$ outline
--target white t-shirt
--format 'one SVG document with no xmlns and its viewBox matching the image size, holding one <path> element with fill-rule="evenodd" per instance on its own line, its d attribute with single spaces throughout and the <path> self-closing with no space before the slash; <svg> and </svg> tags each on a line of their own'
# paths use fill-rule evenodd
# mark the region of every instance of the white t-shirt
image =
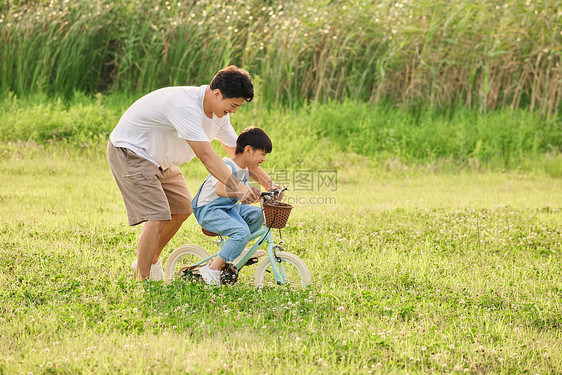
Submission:
<svg viewBox="0 0 562 375">
<path fill-rule="evenodd" d="M 235 147 L 237 136 L 229 120 L 228 114 L 221 118 L 214 116 L 211 120 L 206 116 L 203 109 L 203 101 L 207 84 L 199 87 L 179 86 L 163 88 L 152 92 L 137 100 L 123 115 L 110 136 L 110 140 L 114 146 L 127 148 L 147 159 L 164 169 L 174 166 L 178 166 L 192 159 L 196 155 L 185 140 L 209 142 L 216 138 L 229 147 Z"/>
<path fill-rule="evenodd" d="M 198 196 L 197 202 L 197 207 L 200 207 L 209 203 L 219 198 L 219 197 L 216 193 L 216 188 L 218 181 L 213 175 L 209 175 L 205 181 L 204 181 Z M 224 157 L 222 161 L 230 161 L 234 166 L 235 170 L 233 173 L 244 185 L 248 185 L 248 178 L 249 174 L 247 168 L 241 169 L 231 158 Z M 230 170 L 231 167 L 227 164 Z"/>
</svg>

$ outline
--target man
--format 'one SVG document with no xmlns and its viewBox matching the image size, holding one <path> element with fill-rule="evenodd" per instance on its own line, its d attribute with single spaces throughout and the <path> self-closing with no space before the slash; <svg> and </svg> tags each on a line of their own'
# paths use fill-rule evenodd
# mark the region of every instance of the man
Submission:
<svg viewBox="0 0 562 375">
<path fill-rule="evenodd" d="M 107 150 L 110 167 L 120 190 L 127 210 L 129 225 L 133 226 L 145 222 L 137 247 L 137 260 L 133 264 L 139 279 L 159 280 L 164 277 L 159 257 L 163 249 L 192 212 L 191 205 L 192 197 L 178 166 L 197 156 L 210 173 L 234 192 L 243 203 L 255 203 L 259 198 L 259 190 L 242 184 L 231 172 L 219 155 L 212 148 L 210 142 L 214 139 L 218 139 L 229 156 L 234 156 L 237 136 L 230 122 L 229 114 L 234 113 L 246 102 L 250 102 L 254 96 L 252 79 L 247 72 L 234 66 L 229 66 L 216 74 L 210 84 L 197 87 L 169 87 L 157 90 L 137 100 L 124 114 L 111 134 Z M 277 187 L 261 168 L 257 167 L 250 170 L 251 177 L 269 191 Z"/>
</svg>

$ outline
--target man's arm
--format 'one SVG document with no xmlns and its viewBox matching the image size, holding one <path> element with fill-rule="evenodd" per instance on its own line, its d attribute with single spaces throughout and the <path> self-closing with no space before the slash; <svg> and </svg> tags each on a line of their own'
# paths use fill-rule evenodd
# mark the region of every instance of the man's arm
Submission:
<svg viewBox="0 0 562 375">
<path fill-rule="evenodd" d="M 274 184 L 272 180 L 269 176 L 262 168 L 258 166 L 259 167 L 248 167 L 250 177 L 261 185 L 265 190 L 269 191 L 271 190 L 275 190 L 278 186 Z"/>
<path fill-rule="evenodd" d="M 209 142 L 195 141 L 186 140 L 191 148 L 204 165 L 208 172 L 233 191 L 234 191 L 242 203 L 252 203 L 259 199 L 259 194 L 257 197 L 254 191 L 240 182 L 231 172 L 227 166 L 217 153 L 212 148 Z"/>
<path fill-rule="evenodd" d="M 230 198 L 238 198 L 238 197 L 235 192 L 234 192 L 228 188 L 222 183 L 219 181 L 216 186 L 216 187 L 215 191 L 218 196 Z M 260 190 L 254 187 L 250 187 L 255 193 L 258 196 L 260 196 L 261 192 Z M 256 202 L 251 202 L 254 203 Z"/>
<path fill-rule="evenodd" d="M 221 144 L 223 148 L 231 159 L 232 158 L 236 155 L 235 154 L 236 147 L 233 147 L 227 146 L 223 143 L 221 141 Z"/>
</svg>

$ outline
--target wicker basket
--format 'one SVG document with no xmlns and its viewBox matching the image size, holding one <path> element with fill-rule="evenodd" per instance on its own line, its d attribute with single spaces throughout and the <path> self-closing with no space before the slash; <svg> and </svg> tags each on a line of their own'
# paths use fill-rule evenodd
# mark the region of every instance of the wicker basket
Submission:
<svg viewBox="0 0 562 375">
<path fill-rule="evenodd" d="M 265 217 L 266 225 L 271 228 L 283 228 L 286 226 L 291 210 L 293 206 L 289 204 L 278 202 L 267 202 L 263 204 L 263 209 Z"/>
</svg>

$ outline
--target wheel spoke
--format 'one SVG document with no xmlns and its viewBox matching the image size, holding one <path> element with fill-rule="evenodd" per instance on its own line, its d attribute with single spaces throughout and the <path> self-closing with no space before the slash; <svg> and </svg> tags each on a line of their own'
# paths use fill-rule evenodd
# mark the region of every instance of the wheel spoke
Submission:
<svg viewBox="0 0 562 375">
<path fill-rule="evenodd" d="M 167 260 L 165 270 L 165 276 L 167 280 L 173 280 L 178 278 L 178 274 L 181 269 L 195 264 L 209 257 L 209 255 L 205 249 L 195 245 L 183 245 L 174 251 Z"/>
<path fill-rule="evenodd" d="M 308 286 L 311 281 L 310 273 L 307 267 L 299 257 L 293 254 L 285 252 L 278 252 L 277 254 L 281 262 L 275 262 L 274 267 L 278 267 L 280 273 L 283 279 L 280 284 L 296 288 L 302 288 Z M 257 266 L 254 283 L 257 286 L 269 285 L 273 286 L 279 284 L 278 280 L 275 280 L 274 272 L 272 272 L 272 265 L 267 257 Z"/>
</svg>

